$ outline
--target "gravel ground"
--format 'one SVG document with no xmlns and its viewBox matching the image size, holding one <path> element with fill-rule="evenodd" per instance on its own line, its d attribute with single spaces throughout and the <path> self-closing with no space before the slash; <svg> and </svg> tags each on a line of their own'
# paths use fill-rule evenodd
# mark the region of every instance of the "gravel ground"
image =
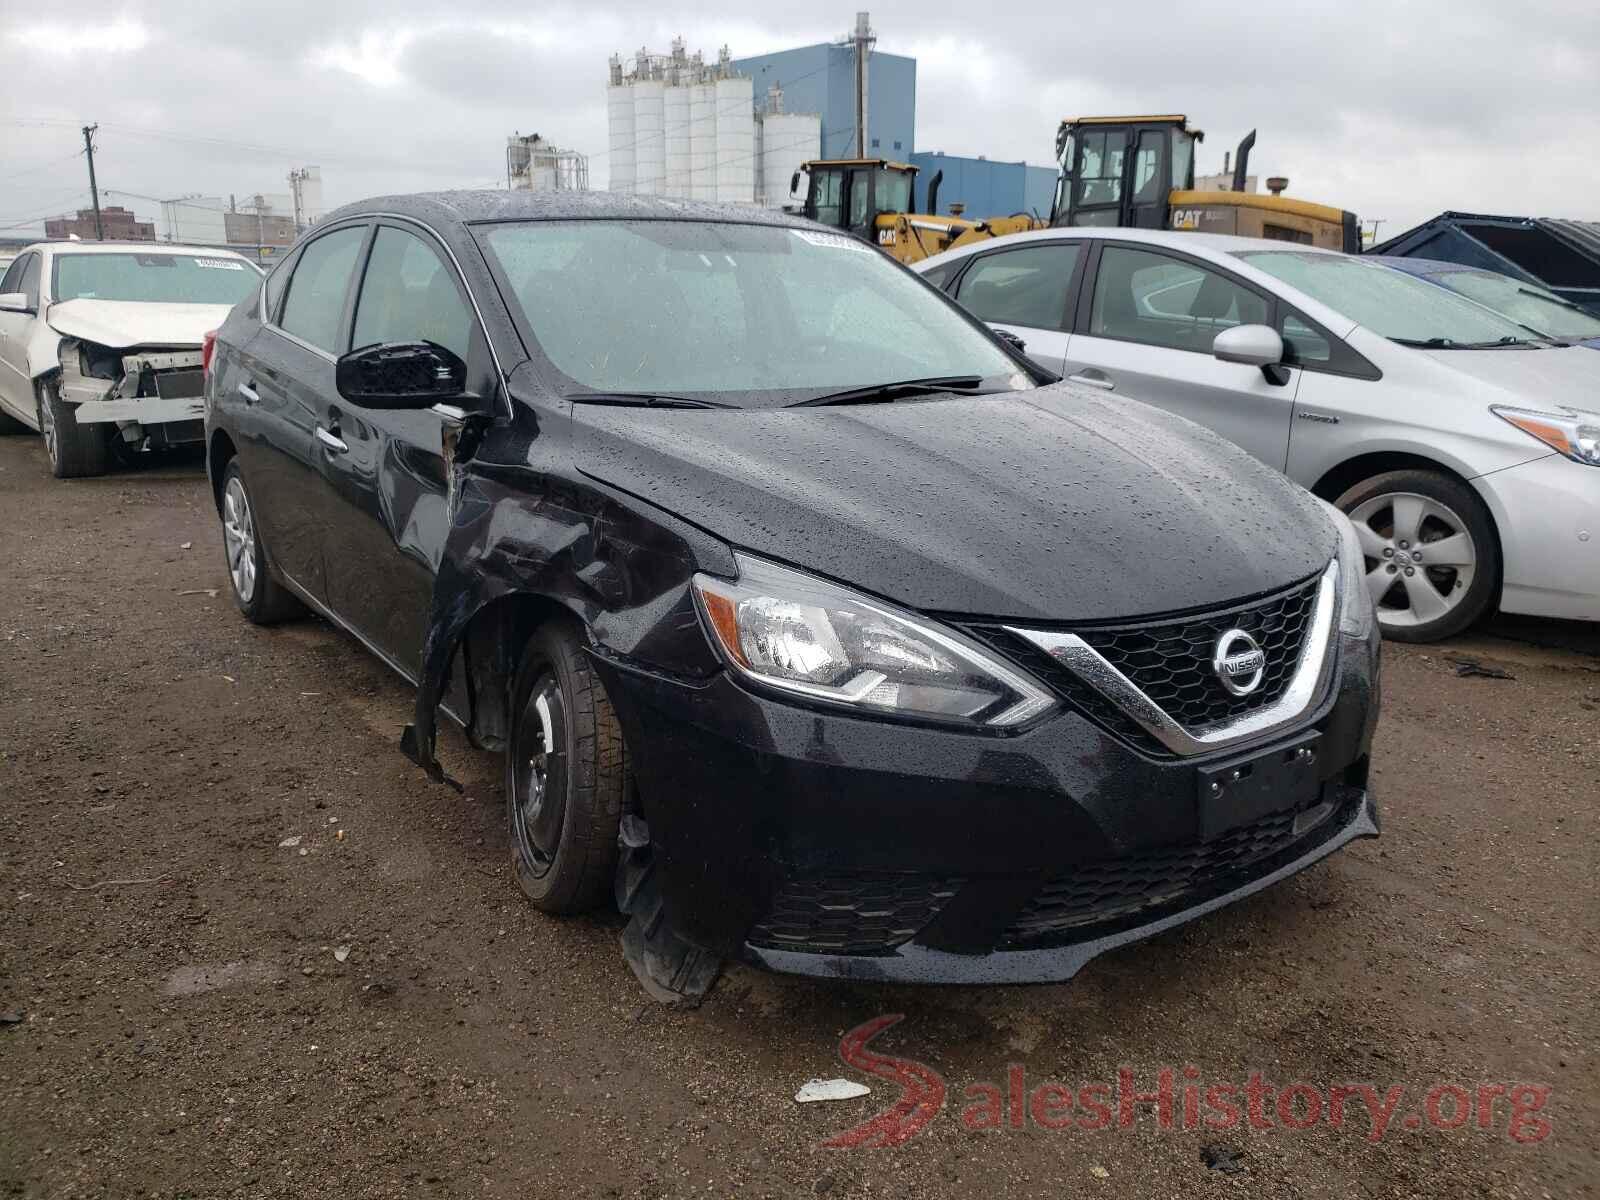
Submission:
<svg viewBox="0 0 1600 1200">
<path fill-rule="evenodd" d="M 619 956 L 617 918 L 550 920 L 525 905 L 510 875 L 496 762 L 447 735 L 442 752 L 467 796 L 432 785 L 397 752 L 411 692 L 350 640 L 314 619 L 271 631 L 249 627 L 228 602 L 216 516 L 195 460 L 169 461 L 87 482 L 51 482 L 36 438 L 0 437 L 0 1196 L 48 1197 L 721 1196 L 1594 1196 L 1599 1178 L 1600 887 L 1596 869 L 1600 645 L 1593 628 L 1510 623 L 1443 647 L 1389 647 L 1375 773 L 1386 832 L 1235 908 L 1095 962 L 1068 986 L 954 990 L 827 985 L 731 967 L 698 1011 L 667 1011 L 646 1000 Z M 1286 1129 L 1269 1099 L 1261 1128 L 1184 1128 L 1185 1067 L 1200 1084 L 1355 1085 L 1406 1089 L 1382 1137 L 1355 1099 L 1341 1128 Z M 906 1014 L 872 1046 L 925 1063 L 949 1085 L 944 1110 L 912 1139 L 891 1148 L 828 1149 L 820 1143 L 893 1102 L 898 1088 L 840 1064 L 843 1033 L 889 1012 Z M 1016 1067 L 1025 1083 L 1110 1086 L 1111 1128 L 1052 1130 L 1005 1108 L 1001 1128 L 973 1131 L 989 1083 L 1006 1094 Z M 1506 1097 L 1451 1130 L 1424 1120 L 1429 1087 L 1489 1083 L 1551 1089 L 1513 1136 Z M 1148 1092 L 1164 1066 L 1177 1071 L 1174 1128 L 1146 1104 L 1121 1128 L 1114 1094 L 1121 1066 Z M 819 1074 L 867 1081 L 872 1097 L 799 1107 L 792 1093 Z M 1466 654 L 1508 670 L 1515 679 L 1458 677 L 1447 656 Z M 1239 1171 L 1208 1168 L 1207 1146 Z"/>
</svg>

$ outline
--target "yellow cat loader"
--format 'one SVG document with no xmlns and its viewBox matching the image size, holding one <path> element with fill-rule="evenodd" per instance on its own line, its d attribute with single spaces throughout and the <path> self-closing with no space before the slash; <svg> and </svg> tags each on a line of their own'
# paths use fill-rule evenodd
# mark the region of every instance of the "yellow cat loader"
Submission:
<svg viewBox="0 0 1600 1200">
<path fill-rule="evenodd" d="M 810 178 L 802 211 L 807 218 L 855 235 L 874 244 L 894 258 L 908 264 L 970 242 L 1043 227 L 1044 223 L 1025 213 L 975 220 L 958 215 L 937 214 L 937 193 L 943 172 L 936 173 L 929 186 L 928 214 L 912 212 L 913 187 L 918 167 L 882 159 L 846 159 L 807 161 L 791 179 L 791 195 L 799 189 L 802 171 Z"/>
<path fill-rule="evenodd" d="M 1204 132 L 1189 128 L 1184 114 L 1077 118 L 1062 121 L 1057 132 L 1058 187 L 1050 224 L 1054 226 L 1100 226 L 1187 230 L 1283 240 L 1354 253 L 1361 252 L 1360 224 L 1355 213 L 1278 194 L 1288 180 L 1269 179 L 1270 195 L 1245 192 L 1249 154 L 1255 140 L 1254 130 L 1240 143 L 1233 171 L 1232 190 L 1194 190 L 1194 149 Z"/>
</svg>

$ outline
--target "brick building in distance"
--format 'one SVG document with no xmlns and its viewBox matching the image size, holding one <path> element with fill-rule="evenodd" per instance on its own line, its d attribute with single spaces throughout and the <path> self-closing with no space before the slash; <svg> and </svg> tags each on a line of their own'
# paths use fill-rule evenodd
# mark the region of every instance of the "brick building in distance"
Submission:
<svg viewBox="0 0 1600 1200">
<path fill-rule="evenodd" d="M 155 223 L 139 220 L 131 210 L 120 206 L 106 206 L 101 208 L 101 226 L 105 240 L 131 240 L 156 241 Z M 84 240 L 94 240 L 97 236 L 94 209 L 79 209 L 75 217 L 60 217 L 47 219 L 45 223 L 45 236 L 49 239 L 66 239 L 75 236 Z"/>
</svg>

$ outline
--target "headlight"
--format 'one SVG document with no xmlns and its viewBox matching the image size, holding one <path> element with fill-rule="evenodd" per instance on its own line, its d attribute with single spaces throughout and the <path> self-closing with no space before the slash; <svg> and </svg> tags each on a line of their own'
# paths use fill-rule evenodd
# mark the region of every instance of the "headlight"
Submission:
<svg viewBox="0 0 1600 1200">
<path fill-rule="evenodd" d="M 1494 414 L 1573 461 L 1592 466 L 1600 466 L 1600 414 L 1563 407 L 1560 412 L 1553 413 L 1497 406 L 1490 406 Z"/>
<path fill-rule="evenodd" d="M 739 553 L 737 582 L 697 573 L 693 587 L 706 624 L 722 656 L 740 675 L 775 689 L 862 711 L 999 729 L 1017 727 L 1051 708 L 1056 701 L 1042 686 L 958 633 L 821 579 Z"/>
<path fill-rule="evenodd" d="M 1322 502 L 1340 535 L 1339 560 L 1340 567 L 1341 631 L 1350 636 L 1364 638 L 1371 634 L 1374 617 L 1373 603 L 1366 580 L 1367 571 L 1365 555 L 1354 526 L 1345 513 L 1328 503 Z"/>
</svg>

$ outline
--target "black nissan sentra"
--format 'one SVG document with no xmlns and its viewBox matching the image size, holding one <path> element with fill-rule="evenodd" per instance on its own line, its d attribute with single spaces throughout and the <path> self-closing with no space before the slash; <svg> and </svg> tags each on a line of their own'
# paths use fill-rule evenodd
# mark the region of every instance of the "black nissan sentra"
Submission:
<svg viewBox="0 0 1600 1200">
<path fill-rule="evenodd" d="M 208 458 L 237 606 L 257 624 L 319 612 L 417 685 L 417 709 L 402 748 L 436 779 L 435 715 L 442 711 L 505 762 L 509 843 L 519 883 L 536 906 L 555 914 L 618 903 L 629 963 L 659 996 L 697 995 L 727 958 L 818 976 L 917 981 L 1060 981 L 1098 953 L 1193 918 L 1282 879 L 1378 828 L 1368 777 L 1379 649 L 1359 548 L 1344 518 L 1241 451 L 1187 421 L 1121 398 L 1054 383 L 934 290 L 866 244 L 781 213 L 596 194 L 479 192 L 381 198 L 341 209 L 317 226 L 220 328 L 207 354 Z"/>
</svg>

